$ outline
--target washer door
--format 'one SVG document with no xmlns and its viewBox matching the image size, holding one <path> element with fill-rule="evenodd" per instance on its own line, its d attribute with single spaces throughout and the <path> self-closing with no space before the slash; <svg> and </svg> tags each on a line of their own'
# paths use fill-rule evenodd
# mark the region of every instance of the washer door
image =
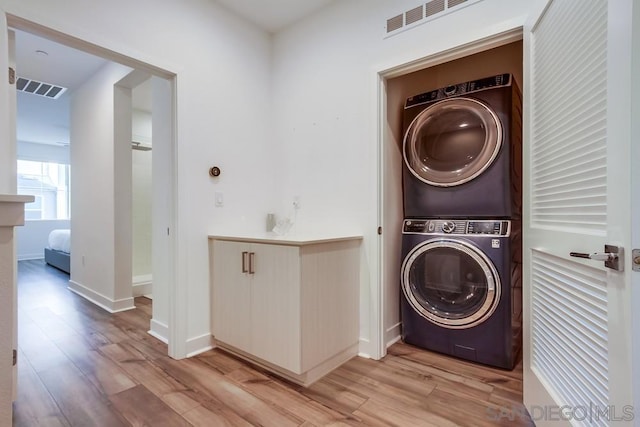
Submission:
<svg viewBox="0 0 640 427">
<path fill-rule="evenodd" d="M 501 286 L 499 276 L 493 264 L 484 253 L 474 246 L 463 241 L 437 239 L 424 242 L 415 248 L 404 260 L 401 271 L 403 292 L 413 309 L 426 319 L 445 328 L 458 329 L 470 328 L 487 320 L 495 310 L 499 302 Z"/>
<path fill-rule="evenodd" d="M 501 123 L 495 113 L 485 103 L 469 98 L 450 98 L 433 104 L 418 115 L 409 126 L 404 139 L 404 160 L 411 173 L 425 183 L 436 186 L 447 187 L 459 185 L 472 180 L 486 170 L 496 158 L 502 145 L 503 135 Z"/>
</svg>

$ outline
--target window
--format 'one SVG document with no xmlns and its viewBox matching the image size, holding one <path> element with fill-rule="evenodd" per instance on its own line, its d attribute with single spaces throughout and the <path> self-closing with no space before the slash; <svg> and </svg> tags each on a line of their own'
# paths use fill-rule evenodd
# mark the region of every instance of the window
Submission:
<svg viewBox="0 0 640 427">
<path fill-rule="evenodd" d="M 17 167 L 18 180 L 17 190 L 18 194 L 35 196 L 35 201 L 25 205 L 25 220 L 32 220 L 68 219 L 70 207 L 69 177 L 70 173 L 70 165 L 47 162 L 17 160 Z"/>
</svg>

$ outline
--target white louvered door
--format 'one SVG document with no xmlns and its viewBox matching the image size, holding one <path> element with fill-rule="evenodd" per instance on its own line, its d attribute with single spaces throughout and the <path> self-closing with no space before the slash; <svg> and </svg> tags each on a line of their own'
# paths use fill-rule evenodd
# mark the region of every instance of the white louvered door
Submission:
<svg viewBox="0 0 640 427">
<path fill-rule="evenodd" d="M 631 268 L 627 252 L 624 273 L 604 268 L 603 262 L 569 257 L 570 252 L 604 252 L 604 244 L 620 246 L 630 252 L 630 216 L 631 182 L 630 177 L 631 121 L 627 87 L 630 83 L 631 0 L 551 0 L 525 31 L 525 143 L 524 284 L 525 288 L 524 385 L 525 404 L 537 425 L 558 424 L 594 426 L 631 425 L 633 416 L 631 375 Z"/>
</svg>

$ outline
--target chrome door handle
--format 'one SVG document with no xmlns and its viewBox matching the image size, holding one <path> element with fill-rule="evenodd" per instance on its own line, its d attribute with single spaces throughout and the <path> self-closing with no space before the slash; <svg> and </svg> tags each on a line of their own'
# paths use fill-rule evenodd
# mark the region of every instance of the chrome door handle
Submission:
<svg viewBox="0 0 640 427">
<path fill-rule="evenodd" d="M 582 253 L 572 252 L 571 251 L 570 256 L 575 257 L 595 260 L 600 261 L 606 261 L 614 259 L 618 257 L 618 255 L 617 254 L 609 253 L 592 253 L 590 254 L 586 253 Z"/>
<path fill-rule="evenodd" d="M 613 269 L 617 271 L 624 271 L 623 254 L 623 248 L 611 245 L 605 245 L 605 251 L 603 252 L 590 253 L 570 252 L 569 256 L 588 259 L 599 261 L 604 261 L 605 267 Z"/>
</svg>

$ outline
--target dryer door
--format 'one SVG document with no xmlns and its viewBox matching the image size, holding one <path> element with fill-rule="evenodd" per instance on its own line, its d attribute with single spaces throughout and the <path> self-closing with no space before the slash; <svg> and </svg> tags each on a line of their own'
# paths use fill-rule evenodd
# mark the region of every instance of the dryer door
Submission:
<svg viewBox="0 0 640 427">
<path fill-rule="evenodd" d="M 459 240 L 443 240 L 438 239 L 425 242 L 409 253 L 402 264 L 402 286 L 404 294 L 413 308 L 426 319 L 443 327 L 454 329 L 470 328 L 483 322 L 494 312 L 500 300 L 501 284 L 499 276 L 493 264 L 485 254 L 474 246 Z"/>
<path fill-rule="evenodd" d="M 486 170 L 496 158 L 502 145 L 503 135 L 501 123 L 492 109 L 482 102 L 474 99 L 461 97 L 445 99 L 430 106 L 419 114 L 408 127 L 404 140 L 404 160 L 411 173 L 427 184 L 444 187 L 456 186 L 472 180 Z"/>
</svg>

